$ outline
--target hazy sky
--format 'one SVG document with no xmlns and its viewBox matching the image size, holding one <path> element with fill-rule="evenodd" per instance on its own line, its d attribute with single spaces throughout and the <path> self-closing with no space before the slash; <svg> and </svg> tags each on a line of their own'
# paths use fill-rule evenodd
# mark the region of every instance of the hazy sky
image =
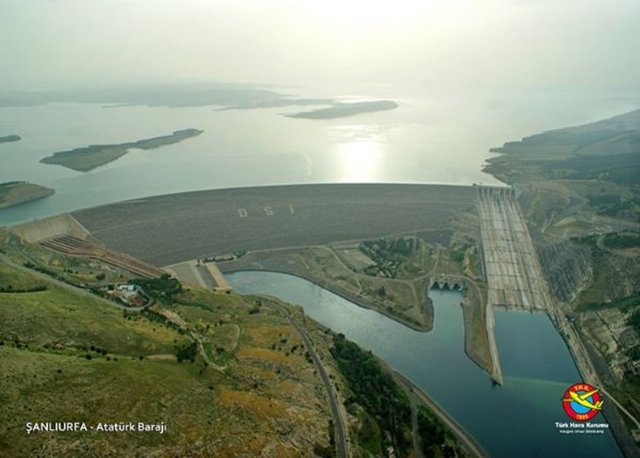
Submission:
<svg viewBox="0 0 640 458">
<path fill-rule="evenodd" d="M 611 90 L 638 91 L 640 83 L 640 0 L 389 0 L 231 0 L 0 0 L 0 87 L 5 89 L 177 82 L 251 82 L 303 86 L 334 85 L 340 83 L 408 83 L 432 87 L 471 88 Z"/>
</svg>

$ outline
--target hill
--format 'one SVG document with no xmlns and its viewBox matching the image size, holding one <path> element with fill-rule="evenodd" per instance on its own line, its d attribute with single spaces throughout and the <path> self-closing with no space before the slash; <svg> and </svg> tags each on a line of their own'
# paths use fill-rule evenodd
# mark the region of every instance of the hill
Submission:
<svg viewBox="0 0 640 458">
<path fill-rule="evenodd" d="M 0 183 L 0 209 L 5 208 L 49 196 L 55 193 L 53 189 L 39 185 L 22 181 L 15 182 Z"/>
<path fill-rule="evenodd" d="M 168 302 L 137 312 L 115 307 L 100 298 L 83 295 L 54 280 L 43 279 L 0 254 L 0 379 L 3 387 L 0 391 L 1 404 L 12 407 L 0 412 L 0 456 L 40 455 L 143 456 L 236 456 L 240 453 L 290 455 L 329 447 L 329 414 L 326 400 L 312 363 L 305 356 L 298 333 L 276 308 L 261 307 L 239 296 L 196 290 L 183 290 Z M 24 431 L 33 422 L 84 422 L 89 431 L 63 432 Z M 101 432 L 98 424 L 129 424 L 165 425 L 166 432 Z M 10 235 L 2 243 L 3 251 L 12 252 Z"/>
<path fill-rule="evenodd" d="M 526 182 L 538 179 L 573 179 L 583 180 L 602 179 L 621 184 L 640 184 L 640 109 L 589 124 L 544 132 L 524 138 L 520 141 L 507 142 L 502 147 L 492 148 L 492 152 L 502 153 L 503 155 L 489 159 L 485 171 L 508 183 Z"/>
</svg>

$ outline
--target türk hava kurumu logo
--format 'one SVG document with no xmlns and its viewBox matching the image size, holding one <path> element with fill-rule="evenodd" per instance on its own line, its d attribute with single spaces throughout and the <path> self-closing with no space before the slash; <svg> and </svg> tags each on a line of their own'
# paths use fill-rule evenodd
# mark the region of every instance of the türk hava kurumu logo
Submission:
<svg viewBox="0 0 640 458">
<path fill-rule="evenodd" d="M 598 390 L 591 385 L 586 383 L 576 383 L 569 387 L 564 394 L 562 401 L 563 407 L 566 413 L 571 419 L 579 421 L 587 421 L 593 418 L 601 411 L 603 403 Z"/>
</svg>

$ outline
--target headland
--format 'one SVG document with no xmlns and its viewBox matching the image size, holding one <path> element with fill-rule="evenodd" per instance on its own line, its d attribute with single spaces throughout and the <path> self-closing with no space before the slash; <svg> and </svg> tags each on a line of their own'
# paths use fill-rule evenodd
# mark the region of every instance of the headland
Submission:
<svg viewBox="0 0 640 458">
<path fill-rule="evenodd" d="M 352 116 L 363 113 L 390 110 L 396 109 L 399 106 L 396 102 L 387 100 L 380 100 L 378 101 L 369 101 L 345 103 L 335 103 L 330 107 L 307 111 L 300 112 L 286 115 L 288 117 L 294 118 L 315 119 L 331 119 Z"/>
<path fill-rule="evenodd" d="M 9 135 L 5 136 L 0 136 L 0 143 L 5 143 L 16 142 L 21 140 L 21 137 L 18 135 Z"/>
<path fill-rule="evenodd" d="M 23 181 L 18 181 L 16 182 L 12 182 L 0 183 L 0 208 L 5 208 L 34 200 L 40 199 L 54 194 L 55 190 L 43 186 Z"/>
</svg>

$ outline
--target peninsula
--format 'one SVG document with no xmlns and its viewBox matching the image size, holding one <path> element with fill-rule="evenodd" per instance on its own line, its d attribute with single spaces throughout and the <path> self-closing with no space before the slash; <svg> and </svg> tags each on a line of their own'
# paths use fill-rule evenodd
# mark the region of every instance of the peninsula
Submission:
<svg viewBox="0 0 640 458">
<path fill-rule="evenodd" d="M 49 196 L 55 193 L 53 189 L 38 185 L 22 181 L 18 181 L 14 182 L 10 182 L 0 183 L 0 208 L 5 208 Z"/>
<path fill-rule="evenodd" d="M 201 134 L 202 130 L 192 128 L 175 131 L 171 134 L 152 138 L 118 144 L 102 145 L 93 145 L 66 151 L 58 152 L 41 160 L 42 163 L 60 165 L 75 170 L 83 172 L 87 172 L 93 169 L 111 162 L 127 154 L 129 149 L 134 148 L 146 150 L 157 148 L 167 145 L 173 144 Z"/>
<path fill-rule="evenodd" d="M 308 111 L 306 111 L 284 115 L 292 118 L 317 119 L 331 119 L 352 116 L 363 113 L 396 109 L 399 106 L 396 102 L 387 100 L 380 100 L 378 101 L 369 101 L 346 103 L 336 103 L 329 107 Z"/>
<path fill-rule="evenodd" d="M 0 143 L 6 143 L 20 141 L 21 139 L 22 138 L 18 135 L 9 135 L 5 136 L 0 136 Z"/>
<path fill-rule="evenodd" d="M 488 160 L 484 171 L 504 182 L 513 185 L 552 180 L 598 180 L 625 186 L 636 186 L 640 181 L 640 110 L 636 110 L 618 116 L 584 125 L 548 131 L 526 137 L 519 141 L 506 142 L 502 147 L 491 148 L 491 152 L 502 153 Z"/>
</svg>

